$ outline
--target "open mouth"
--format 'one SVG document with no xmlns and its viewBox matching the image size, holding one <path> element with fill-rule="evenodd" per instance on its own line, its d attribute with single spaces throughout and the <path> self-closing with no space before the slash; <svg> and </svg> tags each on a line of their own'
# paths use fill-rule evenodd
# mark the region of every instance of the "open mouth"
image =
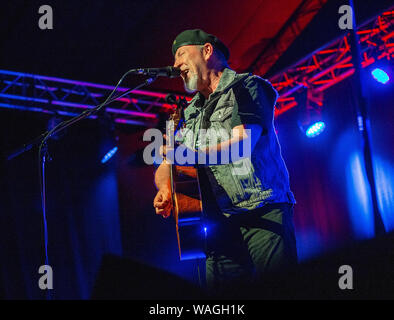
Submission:
<svg viewBox="0 0 394 320">
<path fill-rule="evenodd" d="M 188 68 L 187 70 L 186 68 L 185 70 L 181 72 L 181 75 L 184 77 L 182 78 L 186 78 L 189 72 Z"/>
</svg>

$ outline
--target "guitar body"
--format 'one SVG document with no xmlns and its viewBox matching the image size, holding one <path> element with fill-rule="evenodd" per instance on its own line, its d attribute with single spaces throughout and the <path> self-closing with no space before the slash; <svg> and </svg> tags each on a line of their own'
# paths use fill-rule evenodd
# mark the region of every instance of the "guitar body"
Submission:
<svg viewBox="0 0 394 320">
<path fill-rule="evenodd" d="M 172 165 L 171 171 L 173 210 L 173 214 L 175 219 L 179 253 L 180 260 L 200 259 L 205 257 L 205 231 L 203 221 L 203 212 L 200 188 L 198 180 L 197 169 L 190 167 L 182 167 Z"/>
</svg>

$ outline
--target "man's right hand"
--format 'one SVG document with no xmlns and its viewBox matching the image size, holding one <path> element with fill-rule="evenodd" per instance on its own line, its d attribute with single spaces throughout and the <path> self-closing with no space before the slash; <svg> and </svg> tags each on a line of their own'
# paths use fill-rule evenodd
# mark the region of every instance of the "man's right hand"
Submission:
<svg viewBox="0 0 394 320">
<path fill-rule="evenodd" d="M 165 218 L 169 217 L 171 213 L 172 205 L 171 197 L 171 193 L 170 189 L 166 188 L 161 188 L 157 193 L 154 199 L 153 205 L 154 205 L 157 214 L 161 215 Z"/>
</svg>

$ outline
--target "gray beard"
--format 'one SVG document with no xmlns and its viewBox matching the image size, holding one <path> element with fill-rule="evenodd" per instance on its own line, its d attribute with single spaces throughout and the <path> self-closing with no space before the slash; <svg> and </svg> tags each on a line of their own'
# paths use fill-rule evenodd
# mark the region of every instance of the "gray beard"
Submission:
<svg viewBox="0 0 394 320">
<path fill-rule="evenodd" d="M 190 76 L 188 80 L 184 81 L 184 86 L 185 90 L 189 93 L 195 93 L 193 92 L 197 91 L 197 86 L 198 78 L 197 74 L 192 74 L 194 75 Z"/>
</svg>

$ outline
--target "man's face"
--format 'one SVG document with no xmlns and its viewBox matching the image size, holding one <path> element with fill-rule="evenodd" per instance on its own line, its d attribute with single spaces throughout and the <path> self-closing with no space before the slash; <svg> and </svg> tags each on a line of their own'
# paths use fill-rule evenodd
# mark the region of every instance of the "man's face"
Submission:
<svg viewBox="0 0 394 320">
<path fill-rule="evenodd" d="M 192 93 L 198 90 L 201 84 L 202 72 L 201 74 L 202 68 L 206 63 L 204 59 L 201 51 L 200 46 L 193 45 L 181 46 L 183 47 L 178 48 L 175 54 L 175 58 L 174 67 L 180 68 L 181 72 L 181 76 L 184 82 L 186 92 Z"/>
</svg>

